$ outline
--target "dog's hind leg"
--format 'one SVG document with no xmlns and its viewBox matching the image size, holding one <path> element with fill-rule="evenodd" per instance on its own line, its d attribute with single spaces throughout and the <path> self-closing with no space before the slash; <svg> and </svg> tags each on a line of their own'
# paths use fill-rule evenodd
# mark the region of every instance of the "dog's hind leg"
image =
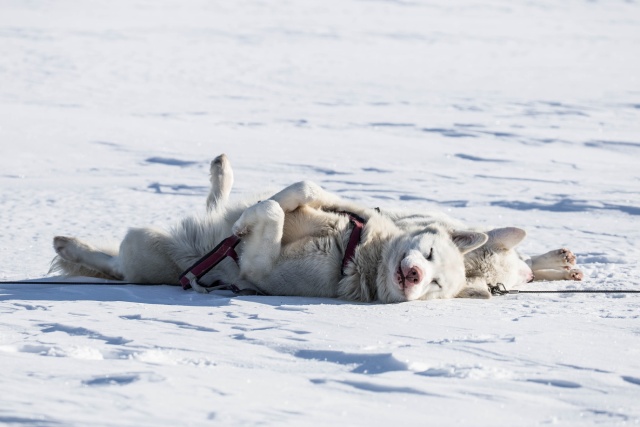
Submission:
<svg viewBox="0 0 640 427">
<path fill-rule="evenodd" d="M 279 204 L 272 200 L 266 200 L 247 208 L 233 226 L 233 233 L 244 240 L 239 264 L 241 277 L 257 284 L 270 274 L 280 254 L 281 249 L 285 214 Z"/>
<path fill-rule="evenodd" d="M 212 211 L 220 208 L 226 205 L 233 185 L 234 179 L 233 171 L 229 159 L 225 154 L 221 154 L 211 161 L 210 168 L 210 190 L 206 202 L 207 210 Z"/>
<path fill-rule="evenodd" d="M 533 271 L 548 269 L 562 269 L 569 270 L 576 265 L 576 257 L 568 248 L 560 248 L 562 249 L 553 250 L 541 255 L 531 256 L 530 260 L 531 264 L 530 266 Z"/>
<path fill-rule="evenodd" d="M 151 283 L 178 284 L 179 275 L 182 271 L 172 257 L 169 249 L 171 240 L 171 236 L 163 230 L 154 228 L 131 228 L 121 243 L 117 262 L 126 280 L 141 283 Z"/>
<path fill-rule="evenodd" d="M 70 237 L 56 236 L 53 241 L 55 251 L 60 257 L 68 262 L 80 265 L 103 274 L 114 279 L 121 280 L 125 277 L 118 267 L 117 258 L 98 249 L 75 238 Z"/>
<path fill-rule="evenodd" d="M 583 273 L 580 269 L 561 270 L 548 269 L 544 270 L 538 270 L 534 271 L 534 281 L 559 281 L 566 280 L 581 281 L 583 278 Z"/>
<path fill-rule="evenodd" d="M 534 275 L 534 281 L 547 281 L 570 280 L 581 281 L 584 275 L 581 270 L 574 268 L 576 263 L 576 257 L 568 248 L 560 248 L 562 249 L 553 250 L 541 255 L 536 256 L 532 256 L 529 262 Z"/>
<path fill-rule="evenodd" d="M 118 253 L 109 254 L 75 238 L 58 236 L 54 238 L 54 248 L 59 257 L 72 265 L 67 267 L 64 263 L 58 262 L 61 270 L 68 272 L 86 274 L 87 269 L 101 274 L 89 274 L 94 277 L 101 277 L 105 276 L 112 279 L 143 283 L 152 283 L 177 284 L 181 270 L 169 255 L 168 248 L 169 235 L 161 230 L 150 228 L 140 228 L 138 229 L 130 229 L 121 244 Z M 78 265 L 85 268 L 70 268 L 74 265 Z"/>
</svg>

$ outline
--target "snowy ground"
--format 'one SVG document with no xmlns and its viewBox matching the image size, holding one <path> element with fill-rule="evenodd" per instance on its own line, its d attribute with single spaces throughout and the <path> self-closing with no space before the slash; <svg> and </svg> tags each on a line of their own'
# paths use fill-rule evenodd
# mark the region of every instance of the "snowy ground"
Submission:
<svg viewBox="0 0 640 427">
<path fill-rule="evenodd" d="M 567 246 L 575 251 L 586 281 L 526 284 L 527 289 L 640 289 L 640 135 L 640 5 L 632 1 L 358 1 L 90 1 L 0 0 L 0 279 L 6 281 L 44 278 L 53 254 L 50 238 L 57 234 L 118 241 L 129 226 L 168 225 L 185 214 L 203 211 L 209 159 L 222 152 L 229 154 L 236 173 L 235 198 L 270 186 L 275 189 L 304 178 L 371 206 L 442 209 L 473 224 L 521 226 L 530 232 L 522 250 L 531 253 Z M 222 293 L 205 296 L 167 286 L 0 284 L 0 424 L 40 426 L 121 426 L 230 425 L 635 425 L 640 423 L 640 297 L 633 295 L 525 295 L 498 297 L 488 301 L 451 300 L 382 305 L 283 297 L 235 297 Z"/>
</svg>

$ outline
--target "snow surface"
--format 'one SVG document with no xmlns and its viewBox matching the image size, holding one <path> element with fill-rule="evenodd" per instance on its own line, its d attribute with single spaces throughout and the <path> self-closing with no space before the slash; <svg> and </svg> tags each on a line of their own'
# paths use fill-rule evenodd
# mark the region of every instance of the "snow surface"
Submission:
<svg viewBox="0 0 640 427">
<path fill-rule="evenodd" d="M 7 281 L 44 278 L 53 254 L 51 238 L 58 234 L 118 242 L 129 226 L 168 225 L 186 214 L 204 211 L 209 160 L 223 151 L 229 155 L 236 173 L 235 197 L 308 179 L 369 206 L 441 209 L 474 225 L 523 226 L 530 234 L 521 248 L 529 254 L 567 246 L 575 252 L 586 277 L 584 282 L 533 283 L 525 289 L 640 289 L 640 171 L 640 5 L 635 1 L 361 0 L 188 2 L 175 0 L 93 1 L 1 0 L 0 5 L 0 279 Z M 619 294 L 524 295 L 497 297 L 488 301 L 450 300 L 383 305 L 289 297 L 234 297 L 225 293 L 201 295 L 178 288 L 89 284 L 72 285 L 0 284 L 0 424 L 37 426 L 338 425 L 530 426 L 535 425 L 637 425 L 640 421 L 640 296 Z"/>
</svg>

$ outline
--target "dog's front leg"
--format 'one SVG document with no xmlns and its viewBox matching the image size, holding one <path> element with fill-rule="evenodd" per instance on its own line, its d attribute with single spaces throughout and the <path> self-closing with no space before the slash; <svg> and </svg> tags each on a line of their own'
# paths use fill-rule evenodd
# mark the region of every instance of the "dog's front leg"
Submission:
<svg viewBox="0 0 640 427">
<path fill-rule="evenodd" d="M 257 284 L 270 274 L 280 255 L 285 213 L 278 203 L 272 200 L 266 200 L 247 208 L 233 226 L 233 233 L 244 240 L 239 264 L 241 277 Z"/>
<path fill-rule="evenodd" d="M 339 204 L 342 199 L 328 192 L 314 182 L 308 181 L 302 181 L 291 185 L 273 196 L 271 200 L 276 200 L 285 212 L 291 212 L 303 205 L 307 205 L 314 208 L 330 207 Z"/>
<path fill-rule="evenodd" d="M 370 218 L 374 211 L 360 206 L 355 203 L 345 200 L 340 197 L 325 190 L 316 183 L 309 181 L 301 181 L 288 187 L 271 197 L 271 200 L 277 201 L 286 213 L 292 212 L 302 206 L 308 206 L 319 210 L 330 211 L 347 211 L 358 215 L 366 220 Z"/>
</svg>

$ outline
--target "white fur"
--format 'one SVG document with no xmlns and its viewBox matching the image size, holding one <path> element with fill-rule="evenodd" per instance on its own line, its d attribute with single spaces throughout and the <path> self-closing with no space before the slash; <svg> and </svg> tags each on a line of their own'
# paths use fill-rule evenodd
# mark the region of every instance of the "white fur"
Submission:
<svg viewBox="0 0 640 427">
<path fill-rule="evenodd" d="M 229 161 L 223 154 L 211 163 L 211 191 L 207 201 L 208 212 L 205 216 L 185 218 L 169 231 L 146 228 L 130 230 L 123 240 L 117 254 L 103 252 L 74 238 L 55 237 L 54 244 L 58 257 L 53 267 L 67 274 L 79 271 L 92 272 L 128 281 L 177 284 L 179 274 L 232 232 L 243 239 L 236 249 L 240 257 L 239 266 L 227 258 L 201 280 L 208 284 L 218 280 L 274 295 L 290 295 L 332 297 L 361 301 L 398 302 L 419 299 L 448 298 L 456 296 L 466 286 L 463 254 L 481 246 L 488 238 L 484 233 L 471 231 L 457 232 L 435 224 L 425 227 L 413 227 L 403 230 L 374 210 L 360 207 L 326 191 L 314 183 L 305 181 L 291 185 L 267 200 L 253 204 L 246 202 L 231 206 L 227 203 L 233 177 Z M 352 211 L 367 221 L 353 259 L 341 275 L 341 264 L 352 228 L 346 215 L 337 212 Z M 403 268 L 415 274 L 412 281 L 397 273 Z M 206 292 L 205 288 L 195 286 L 196 290 Z"/>
</svg>

